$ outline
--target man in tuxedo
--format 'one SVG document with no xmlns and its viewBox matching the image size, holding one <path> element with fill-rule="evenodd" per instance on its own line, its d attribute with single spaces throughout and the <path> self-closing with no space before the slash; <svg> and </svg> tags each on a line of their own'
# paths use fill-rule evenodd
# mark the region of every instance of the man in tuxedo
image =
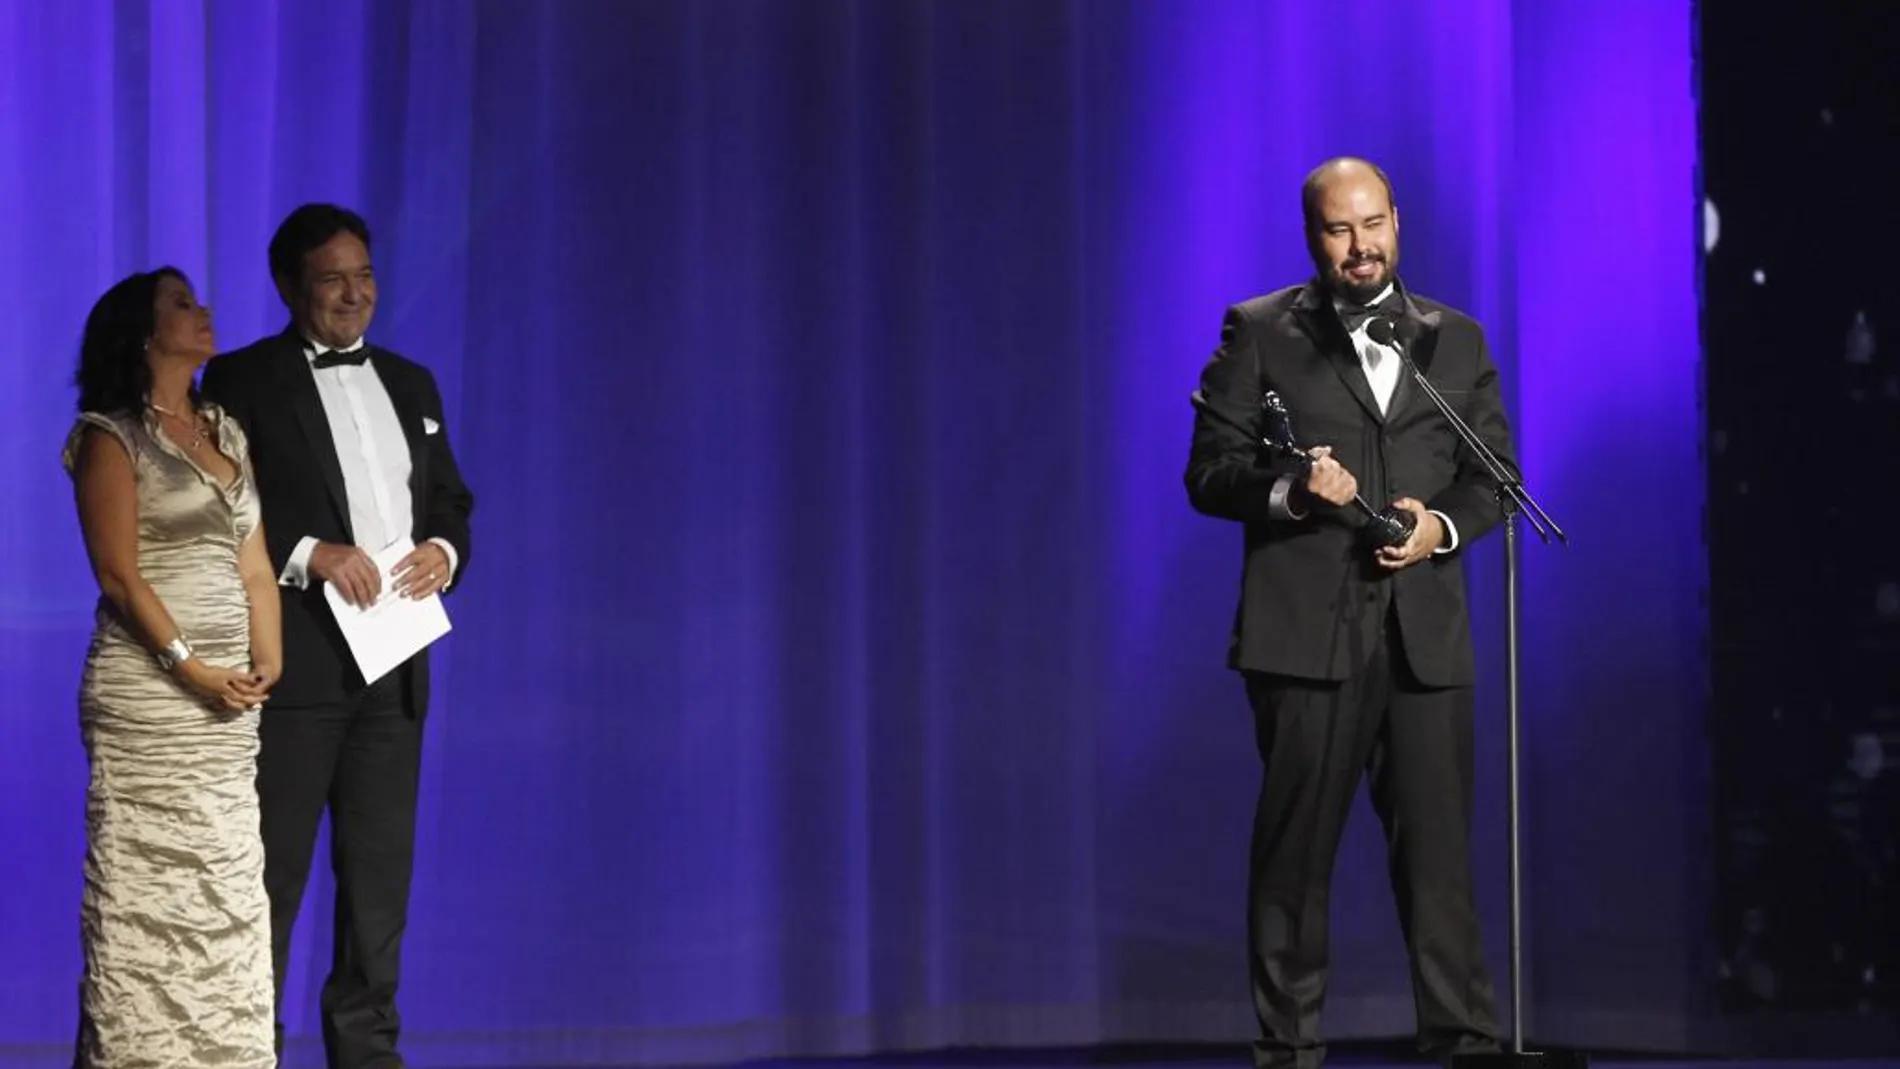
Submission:
<svg viewBox="0 0 1900 1069">
<path fill-rule="evenodd" d="M 437 384 L 426 368 L 364 341 L 378 299 L 367 224 L 353 211 L 314 203 L 293 210 L 276 232 L 269 247 L 270 271 L 292 321 L 287 329 L 208 363 L 202 391 L 238 420 L 247 433 L 282 600 L 285 672 L 262 723 L 258 772 L 278 1009 L 278 1048 L 283 1048 L 282 1005 L 291 934 L 306 887 L 321 818 L 329 808 L 336 886 L 333 959 L 321 996 L 323 1038 L 331 1069 L 400 1067 L 396 997 L 411 878 L 423 720 L 430 694 L 427 651 L 378 679 L 364 682 L 322 591 L 326 583 L 359 607 L 385 596 L 421 598 L 449 590 L 469 564 L 472 499 L 453 458 Z M 370 556 L 405 539 L 415 545 L 384 578 Z"/>
<path fill-rule="evenodd" d="M 1313 1069 L 1324 1060 L 1319 1021 L 1327 984 L 1329 893 L 1338 844 L 1363 768 L 1389 844 L 1391 877 L 1410 960 L 1420 1048 L 1437 1057 L 1498 1050 L 1499 1027 L 1472 894 L 1469 852 L 1474 664 L 1460 552 L 1502 520 L 1494 481 L 1410 377 L 1397 350 L 1368 336 L 1373 317 L 1384 316 L 1420 332 L 1409 355 L 1499 457 L 1513 464 L 1498 381 L 1480 325 L 1460 312 L 1407 292 L 1398 277 L 1399 217 L 1385 173 L 1366 161 L 1344 157 L 1315 168 L 1302 190 L 1305 231 L 1317 278 L 1228 308 L 1219 346 L 1202 372 L 1185 488 L 1196 511 L 1244 524 L 1244 568 L 1228 664 L 1243 675 L 1264 769 L 1252 833 L 1249 888 L 1250 973 L 1262 1038 L 1255 1043 L 1256 1066 Z M 1264 391 L 1278 392 L 1315 461 L 1309 471 L 1262 448 Z M 1411 514 L 1417 525 L 1402 545 L 1375 546 L 1363 514 L 1349 506 L 1358 491 L 1375 509 L 1389 504 Z"/>
</svg>

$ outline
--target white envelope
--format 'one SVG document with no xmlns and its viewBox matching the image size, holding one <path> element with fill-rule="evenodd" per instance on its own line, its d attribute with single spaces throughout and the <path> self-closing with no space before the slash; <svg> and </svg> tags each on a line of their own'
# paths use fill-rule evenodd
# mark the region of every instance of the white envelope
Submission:
<svg viewBox="0 0 1900 1069">
<path fill-rule="evenodd" d="M 324 583 L 324 593 L 358 667 L 367 683 L 376 681 L 450 631 L 452 627 L 438 593 L 416 600 L 396 594 L 391 569 L 415 547 L 410 540 L 404 539 L 371 556 L 382 576 L 379 598 L 365 610 L 348 604 L 332 584 Z"/>
</svg>

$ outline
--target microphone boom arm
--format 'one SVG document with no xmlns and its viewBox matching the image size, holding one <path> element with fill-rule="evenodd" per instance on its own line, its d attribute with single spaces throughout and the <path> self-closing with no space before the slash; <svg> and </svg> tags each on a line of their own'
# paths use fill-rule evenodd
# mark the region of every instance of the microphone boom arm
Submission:
<svg viewBox="0 0 1900 1069">
<path fill-rule="evenodd" d="M 1404 331 L 1391 319 L 1379 317 L 1368 326 L 1368 335 L 1376 342 L 1396 349 L 1405 368 L 1416 384 L 1453 429 L 1455 433 L 1480 461 L 1497 484 L 1500 503 L 1522 514 L 1533 531 L 1547 544 L 1554 538 L 1561 543 L 1568 545 L 1568 536 L 1528 493 L 1514 464 L 1506 464 L 1462 417 L 1412 359 L 1409 342 L 1416 336 L 1416 328 Z"/>
</svg>

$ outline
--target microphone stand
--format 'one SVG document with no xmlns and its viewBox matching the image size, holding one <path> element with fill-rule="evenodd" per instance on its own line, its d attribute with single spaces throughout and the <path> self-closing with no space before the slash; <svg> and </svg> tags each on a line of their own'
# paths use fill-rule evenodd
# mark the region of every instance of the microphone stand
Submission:
<svg viewBox="0 0 1900 1069">
<path fill-rule="evenodd" d="M 1523 1042 L 1520 792 L 1519 561 L 1517 521 L 1521 516 L 1544 543 L 1569 544 L 1568 536 L 1528 493 L 1514 465 L 1504 463 L 1458 413 L 1411 358 L 1410 346 L 1421 330 L 1416 322 L 1379 317 L 1368 325 L 1368 337 L 1397 351 L 1406 372 L 1496 482 L 1505 540 L 1507 761 L 1509 907 L 1509 980 L 1511 996 L 1511 1050 L 1495 1054 L 1458 1054 L 1451 1057 L 1455 1069 L 1586 1069 L 1589 1060 L 1584 1053 L 1525 1052 Z"/>
</svg>

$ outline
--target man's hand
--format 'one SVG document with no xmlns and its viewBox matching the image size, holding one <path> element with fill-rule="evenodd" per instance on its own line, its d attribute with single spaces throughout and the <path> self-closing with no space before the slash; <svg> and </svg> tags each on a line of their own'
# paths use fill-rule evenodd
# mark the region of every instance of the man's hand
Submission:
<svg viewBox="0 0 1900 1069">
<path fill-rule="evenodd" d="M 400 560 L 392 570 L 398 595 L 414 599 L 424 598 L 443 590 L 450 580 L 450 563 L 447 553 L 435 542 L 424 542 Z"/>
<path fill-rule="evenodd" d="M 1318 446 L 1307 452 L 1315 461 L 1303 486 L 1309 495 L 1335 506 L 1342 506 L 1351 501 L 1358 490 L 1355 477 L 1331 456 L 1332 451 L 1330 446 Z"/>
<path fill-rule="evenodd" d="M 1411 536 L 1403 545 L 1383 547 L 1377 553 L 1377 560 L 1382 567 L 1396 571 L 1410 566 L 1424 559 L 1443 546 L 1445 539 L 1445 528 L 1437 516 L 1427 511 L 1423 503 L 1408 497 L 1394 501 L 1394 506 L 1413 513 L 1417 521 Z"/>
<path fill-rule="evenodd" d="M 367 608 L 375 602 L 381 591 L 381 577 L 378 569 L 368 554 L 358 547 L 320 541 L 311 553 L 307 570 L 337 588 L 346 602 L 359 608 Z"/>
</svg>

